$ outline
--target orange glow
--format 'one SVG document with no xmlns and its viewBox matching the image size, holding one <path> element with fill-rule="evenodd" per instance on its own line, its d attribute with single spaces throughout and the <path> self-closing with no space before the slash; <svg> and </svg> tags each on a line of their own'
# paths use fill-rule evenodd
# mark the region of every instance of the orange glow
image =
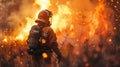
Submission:
<svg viewBox="0 0 120 67">
<path fill-rule="evenodd" d="M 51 5 L 50 0 L 35 0 L 35 4 L 39 5 L 40 7 L 40 8 L 36 13 L 35 19 L 36 18 L 37 18 L 38 15 L 41 10 L 48 9 L 49 6 Z"/>
<path fill-rule="evenodd" d="M 45 53 L 42 53 L 42 57 L 45 58 L 49 57 L 48 56 L 47 53 L 43 52 Z"/>
<path fill-rule="evenodd" d="M 104 2 L 102 1 L 100 1 L 98 6 L 96 8 L 94 13 L 90 15 L 90 17 L 88 19 L 90 23 L 89 26 L 90 26 L 90 30 L 89 35 L 90 37 L 96 34 L 96 33 L 99 34 L 104 34 L 106 31 L 107 33 L 108 27 L 107 23 L 108 21 L 107 22 L 105 18 L 107 17 L 105 13 L 104 15 L 105 7 Z"/>
<path fill-rule="evenodd" d="M 112 39 L 110 38 L 107 40 L 110 42 L 112 42 Z"/>
<path fill-rule="evenodd" d="M 33 25 L 35 24 L 33 19 L 29 18 L 26 18 L 28 22 L 26 25 L 26 27 L 22 29 L 22 30 L 19 35 L 14 39 L 16 40 L 22 40 L 22 41 L 26 39 L 32 26 Z"/>
<path fill-rule="evenodd" d="M 116 30 L 116 27 L 114 27 L 114 30 Z"/>
<path fill-rule="evenodd" d="M 40 10 L 46 9 L 51 5 L 50 0 L 35 0 L 35 3 L 41 6 L 41 9 Z"/>
<path fill-rule="evenodd" d="M 70 17 L 72 13 L 69 8 L 65 5 L 59 5 L 58 7 L 58 11 L 56 15 L 53 16 L 54 19 L 52 21 L 52 26 L 51 26 L 55 31 L 59 30 L 62 31 L 67 28 L 68 24 L 69 25 L 71 24 L 67 22 L 71 22 L 69 21 L 73 18 Z"/>
<path fill-rule="evenodd" d="M 19 34 L 21 35 L 17 36 L 15 40 L 19 40 L 19 39 L 23 41 L 24 39 L 24 35 L 23 34 Z"/>
<path fill-rule="evenodd" d="M 6 42 L 8 41 L 7 38 L 4 38 L 3 41 Z"/>
<path fill-rule="evenodd" d="M 31 67 L 29 66 L 38 67 L 45 67 L 50 65 L 46 65 L 46 59 L 47 59 L 51 58 L 52 66 L 60 67 L 61 65 L 58 64 L 57 59 L 57 55 L 54 50 L 50 47 L 54 47 L 54 45 L 52 45 L 52 42 L 56 41 L 58 45 L 56 47 L 60 50 L 60 54 L 62 55 L 61 61 L 62 65 L 67 67 L 72 66 L 72 67 L 81 66 L 88 67 L 95 66 L 99 66 L 99 64 L 103 64 L 102 66 L 111 66 L 109 60 L 113 62 L 114 66 L 117 66 L 119 60 L 115 60 L 119 58 L 120 57 L 117 57 L 120 47 L 119 47 L 115 45 L 119 45 L 118 38 L 116 39 L 118 35 L 119 25 L 117 25 L 119 20 L 118 17 L 116 10 L 115 11 L 114 6 L 118 8 L 119 5 L 115 3 L 116 4 L 109 2 L 112 1 L 118 1 L 116 0 L 65 0 L 15 0 L 5 0 L 1 0 L 0 4 L 0 10 L 3 12 L 0 12 L 1 16 L 0 17 L 0 57 L 0 62 L 4 62 L 8 65 L 14 66 L 25 67 Z M 36 19 L 40 19 L 38 17 L 40 11 L 46 9 L 47 9 L 51 11 L 53 15 L 52 16 L 49 20 L 51 24 L 51 29 L 47 27 L 38 33 L 38 26 L 37 28 L 36 26 L 34 30 L 31 30 L 32 25 L 33 26 L 38 24 L 34 22 Z M 38 57 L 43 58 L 39 61 L 41 62 L 35 63 L 40 60 L 38 59 L 40 58 L 34 56 L 39 53 Z M 39 34 L 44 36 L 40 38 Z M 93 61 L 99 61 L 95 63 Z M 45 18 L 46 15 L 43 14 Z M 101 63 L 104 59 L 105 61 Z M 4 65 L 0 63 L 3 67 Z M 40 45 L 40 49 L 39 51 L 39 47 Z M 32 51 L 28 50 L 32 49 Z M 112 54 L 116 54 L 115 56 Z M 30 35 L 31 33 L 31 36 L 27 36 Z M 65 64 L 70 63 L 67 65 Z M 41 18 L 42 14 L 40 17 Z"/>
<path fill-rule="evenodd" d="M 48 0 L 35 0 L 35 4 L 39 5 L 41 7 L 37 12 L 36 10 L 36 14 L 34 18 L 26 17 L 27 22 L 26 26 L 22 29 L 21 28 L 21 32 L 17 35 L 19 36 L 16 36 L 15 40 L 22 40 L 22 41 L 27 39 L 29 32 L 32 26 L 35 25 L 35 20 L 37 17 L 39 12 L 43 9 L 47 9 L 50 5 L 50 1 Z"/>
<path fill-rule="evenodd" d="M 44 39 L 42 39 L 42 44 L 45 44 L 46 42 L 46 40 Z"/>
<path fill-rule="evenodd" d="M 106 35 L 106 34 L 108 31 L 109 24 L 108 21 L 109 23 L 107 16 L 106 10 L 105 7 L 105 2 L 104 4 L 103 0 L 99 0 L 98 4 L 96 5 L 95 6 L 92 10 L 89 10 L 88 14 L 86 11 L 85 16 L 82 12 L 82 10 L 80 11 L 74 11 L 72 7 L 69 6 L 70 3 L 68 2 L 65 4 L 60 4 L 56 3 L 57 7 L 57 8 L 56 12 L 52 11 L 53 12 L 52 23 L 51 21 L 52 25 L 51 26 L 55 32 L 57 36 L 58 40 L 58 42 L 62 42 L 62 38 L 64 41 L 64 37 L 67 37 L 68 39 L 72 39 L 76 40 L 73 42 L 83 42 L 87 39 L 91 38 L 97 35 L 98 36 L 102 35 Z M 48 0 L 35 0 L 35 1 L 34 5 L 38 5 L 34 15 L 33 17 L 27 17 L 25 18 L 27 22 L 24 27 L 22 27 L 20 32 L 14 32 L 17 33 L 17 36 L 15 36 L 14 40 L 18 40 L 25 41 L 28 37 L 29 32 L 32 26 L 36 24 L 35 21 L 35 20 L 38 16 L 38 14 L 41 10 L 45 9 L 49 9 L 50 6 L 52 5 L 52 1 Z M 51 7 L 50 9 L 52 10 L 54 10 L 54 6 L 53 8 Z M 39 5 L 39 9 L 38 7 Z"/>
</svg>

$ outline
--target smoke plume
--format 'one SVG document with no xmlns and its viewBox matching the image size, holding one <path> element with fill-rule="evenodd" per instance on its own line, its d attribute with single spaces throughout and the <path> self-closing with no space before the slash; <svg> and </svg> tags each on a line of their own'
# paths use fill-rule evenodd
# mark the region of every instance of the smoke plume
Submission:
<svg viewBox="0 0 120 67">
<path fill-rule="evenodd" d="M 0 29 L 2 32 L 0 33 L 4 36 L 13 36 L 11 37 L 16 36 L 19 34 L 14 32 L 20 32 L 21 30 L 26 24 L 27 23 L 26 18 L 27 17 L 33 18 L 35 13 L 37 9 L 38 8 L 40 7 L 34 7 L 38 5 L 34 5 L 34 0 L 23 0 L 17 1 L 19 0 L 15 1 L 17 0 L 1 0 L 0 3 L 0 8 L 1 6 L 0 12 L 0 16 L 1 14 L 0 19 Z M 2 38 L 1 36 L 0 38 Z"/>
</svg>

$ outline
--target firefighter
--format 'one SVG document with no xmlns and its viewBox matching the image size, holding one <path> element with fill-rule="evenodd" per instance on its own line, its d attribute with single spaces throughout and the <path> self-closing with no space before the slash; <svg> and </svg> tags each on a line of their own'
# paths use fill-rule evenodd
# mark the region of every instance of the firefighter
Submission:
<svg viewBox="0 0 120 67">
<path fill-rule="evenodd" d="M 48 50 L 48 55 L 49 55 L 47 59 L 46 58 L 46 62 L 48 65 L 51 64 L 51 55 L 53 50 L 56 54 L 59 62 L 61 60 L 62 56 L 58 48 L 58 45 L 56 35 L 51 27 L 50 28 L 51 24 L 50 21 L 49 21 L 52 16 L 52 12 L 46 9 L 41 11 L 40 12 L 38 15 L 38 18 L 34 21 L 38 24 L 37 25 L 33 25 L 31 28 L 28 38 L 27 43 L 29 44 L 29 48 L 30 48 L 28 51 L 29 54 L 33 54 L 32 55 L 34 62 L 40 62 L 41 58 L 42 59 L 39 55 L 40 49 L 44 49 L 39 45 L 43 44 L 41 45 L 46 45 L 47 48 L 44 50 Z M 48 66 L 46 67 L 51 67 L 49 66 Z"/>
</svg>

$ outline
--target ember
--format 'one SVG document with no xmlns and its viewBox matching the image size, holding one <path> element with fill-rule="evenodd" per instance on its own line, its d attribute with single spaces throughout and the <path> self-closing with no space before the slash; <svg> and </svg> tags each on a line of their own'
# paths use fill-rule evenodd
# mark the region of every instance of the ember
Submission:
<svg viewBox="0 0 120 67">
<path fill-rule="evenodd" d="M 120 5 L 120 1 L 118 0 L 73 0 L 75 1 L 67 0 L 60 1 L 56 0 L 22 0 L 18 1 L 14 0 L 7 0 L 9 1 L 4 0 L 0 0 L 0 51 L 0 67 L 32 67 L 32 63 L 31 56 L 29 56 L 26 52 L 28 46 L 26 43 L 27 38 L 32 25 L 33 25 L 37 24 L 34 22 L 37 17 L 38 13 L 43 9 L 48 9 L 52 11 L 53 12 L 53 16 L 51 20 L 49 20 L 53 22 L 51 26 L 54 30 L 57 36 L 59 47 L 62 53 L 66 60 L 59 66 L 64 67 L 120 67 L 120 57 L 119 59 L 120 52 L 119 54 L 120 48 L 120 20 L 120 8 L 119 10 Z M 56 59 L 52 61 L 54 66 L 57 67 Z M 44 54 L 45 58 L 46 57 L 48 55 Z"/>
</svg>

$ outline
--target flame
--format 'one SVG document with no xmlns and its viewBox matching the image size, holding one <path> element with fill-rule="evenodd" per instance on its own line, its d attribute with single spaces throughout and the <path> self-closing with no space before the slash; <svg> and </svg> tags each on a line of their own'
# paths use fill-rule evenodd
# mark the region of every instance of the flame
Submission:
<svg viewBox="0 0 120 67">
<path fill-rule="evenodd" d="M 52 26 L 51 27 L 56 31 L 58 30 L 63 31 L 61 30 L 66 29 L 69 24 L 66 22 L 69 22 L 71 18 L 68 19 L 68 17 L 72 14 L 69 8 L 65 5 L 59 5 L 58 8 L 58 12 L 56 13 L 57 14 L 52 17 L 54 18 L 52 22 Z M 26 24 L 25 28 L 23 28 L 18 36 L 16 36 L 15 40 L 22 40 L 22 41 L 26 39 L 32 26 L 35 25 L 34 20 L 36 19 L 27 17 L 26 20 L 27 20 L 27 24 Z M 39 12 L 44 9 L 49 9 L 47 8 L 51 5 L 50 0 L 35 0 L 35 4 L 39 5 L 41 7 L 37 12 L 36 10 L 35 18 L 37 18 Z M 60 18 L 64 18 L 65 19 L 60 19 Z M 73 27 L 72 24 L 71 26 Z M 67 19 L 69 20 L 66 20 Z"/>
<path fill-rule="evenodd" d="M 8 41 L 6 37 L 5 39 L 4 37 L 3 42 L 7 42 Z"/>
<path fill-rule="evenodd" d="M 49 6 L 51 5 L 50 0 L 35 0 L 35 4 L 39 5 L 41 7 L 36 13 L 35 17 L 36 19 L 38 15 L 41 10 L 48 9 Z"/>
<path fill-rule="evenodd" d="M 35 25 L 35 22 L 34 22 L 37 17 L 39 12 L 44 9 L 47 9 L 51 4 L 50 5 L 50 0 L 35 0 L 35 4 L 39 5 L 39 6 L 42 8 L 38 9 L 38 12 L 37 10 L 34 18 L 26 17 L 27 23 L 25 27 L 23 28 L 18 36 L 16 36 L 15 40 L 21 40 L 22 41 L 27 39 L 29 32 L 32 26 Z"/>
<path fill-rule="evenodd" d="M 92 10 L 88 10 L 88 14 L 87 11 L 84 18 L 82 11 L 83 8 L 83 12 L 90 7 L 86 7 L 84 11 L 84 7 L 79 9 L 79 7 L 78 9 L 79 4 L 74 3 L 76 1 L 80 3 L 79 0 L 75 0 L 75 1 L 70 0 L 67 2 L 65 1 L 67 0 L 60 1 L 62 2 L 66 2 L 66 3 L 58 4 L 58 1 L 60 0 L 55 0 L 53 1 L 57 1 L 56 6 L 55 8 L 54 7 L 49 8 L 55 10 L 54 9 L 57 8 L 55 13 L 53 13 L 52 27 L 54 30 L 57 36 L 59 47 L 63 47 L 61 49 L 63 57 L 67 58 L 69 56 L 68 60 L 70 60 L 70 63 L 75 62 L 80 60 L 81 62 L 83 61 L 79 59 L 82 58 L 84 63 L 86 63 L 83 65 L 87 67 L 91 65 L 89 62 L 89 58 L 85 55 L 88 54 L 90 54 L 90 56 L 94 56 L 95 59 L 98 56 L 95 54 L 93 54 L 94 51 L 99 53 L 101 50 L 102 47 L 105 51 L 106 50 L 108 49 L 104 48 L 104 43 L 105 45 L 108 44 L 113 45 L 113 41 L 114 41 L 107 32 L 110 33 L 111 33 L 111 29 L 110 32 L 108 30 L 110 29 L 109 22 L 110 24 L 107 14 L 108 14 L 105 7 L 105 3 L 102 1 L 106 1 L 104 0 L 99 0 L 99 3 L 93 6 Z M 27 20 L 27 22 L 24 27 L 21 27 L 21 31 L 19 32 L 15 32 L 15 35 L 18 34 L 18 35 L 12 38 L 11 34 L 8 34 L 8 36 L 2 37 L 1 33 L 0 35 L 1 41 L 0 45 L 5 51 L 2 50 L 3 55 L 9 52 L 9 55 L 5 56 L 6 57 L 10 56 L 11 57 L 6 59 L 8 60 L 12 58 L 14 59 L 14 55 L 18 57 L 14 60 L 20 62 L 21 66 L 22 67 L 26 66 L 23 61 L 19 60 L 21 59 L 25 59 L 18 56 L 26 55 L 26 53 L 22 52 L 23 53 L 18 53 L 27 49 L 27 45 L 23 46 L 19 46 L 19 44 L 25 44 L 25 42 L 21 42 L 26 40 L 28 36 L 30 30 L 33 25 L 35 25 L 35 19 L 36 19 L 39 12 L 40 11 L 44 9 L 50 9 L 48 8 L 53 4 L 51 2 L 54 0 L 32 0 L 36 3 L 33 3 L 39 5 L 39 8 L 35 8 L 37 9 L 36 13 L 34 17 L 29 17 L 23 18 Z M 41 55 L 45 58 L 48 58 L 48 54 L 45 52 Z M 74 11 L 73 6 L 77 7 L 77 10 L 75 10 Z M 13 39 L 18 40 L 22 40 L 20 41 L 14 41 Z M 69 1 L 72 1 L 75 5 L 74 5 Z M 116 30 L 117 28 L 115 27 L 112 29 Z M 85 0 L 86 1 L 94 1 L 92 0 Z M 102 38 L 101 36 L 106 35 L 106 36 Z M 105 41 L 104 41 L 106 38 L 107 37 L 108 37 L 105 43 Z M 47 42 L 43 40 L 43 43 Z M 76 63 L 75 66 L 79 64 L 77 63 Z M 11 42 L 9 43 L 9 40 L 13 42 Z M 3 45 L 1 44 L 2 42 L 3 40 Z M 91 53 L 86 53 L 86 52 L 90 52 Z M 89 4 L 86 4 L 83 6 L 87 5 Z M 7 48 L 6 46 L 7 44 L 8 46 Z M 31 59 L 27 60 L 30 61 Z M 85 1 L 83 0 L 81 0 L 81 1 Z M 81 3 L 85 4 L 83 2 Z M 20 16 L 22 16 L 21 13 Z M 109 43 L 106 43 L 107 41 Z M 8 44 L 9 44 L 11 45 L 9 46 Z M 73 54 L 74 56 L 74 57 L 72 56 Z M 16 64 L 19 65 L 19 64 L 20 63 Z M 80 14 L 78 13 L 81 12 Z M 71 6 L 72 4 L 72 8 Z M 7 22 L 6 20 L 5 22 Z M 102 40 L 100 39 L 104 39 Z M 5 46 L 4 45 L 5 42 Z M 12 51 L 11 49 L 12 47 Z M 13 54 L 13 58 L 12 56 Z M 27 58 L 29 58 L 28 56 Z M 10 31 L 11 33 L 11 30 Z M 16 45 L 13 45 L 14 44 Z M 101 48 L 98 48 L 99 47 Z M 19 48 L 21 49 L 18 49 Z M 7 52 L 6 50 L 7 49 Z"/>
<path fill-rule="evenodd" d="M 69 24 L 68 22 L 72 19 L 68 16 L 71 16 L 72 13 L 69 8 L 65 5 L 59 5 L 58 8 L 58 12 L 56 13 L 57 14 L 52 17 L 54 18 L 52 22 L 52 26 L 51 26 L 55 31 L 60 30 L 61 31 L 65 29 L 66 29 Z M 68 17 L 69 17 L 69 18 L 68 19 Z"/>
<path fill-rule="evenodd" d="M 24 35 L 23 34 L 19 34 L 21 35 L 17 36 L 15 40 L 19 40 L 19 38 L 22 42 L 24 39 Z"/>
<path fill-rule="evenodd" d="M 96 6 L 95 11 L 93 8 L 93 11 L 89 12 L 89 13 L 85 19 L 84 20 L 83 25 L 78 25 L 82 23 L 82 21 L 80 19 L 84 19 L 80 17 L 80 18 L 75 15 L 79 12 L 75 12 L 71 9 L 72 8 L 67 5 L 70 3 L 62 4 L 56 4 L 58 9 L 56 13 L 53 14 L 52 24 L 51 26 L 56 33 L 58 38 L 58 41 L 61 40 L 62 37 L 64 41 L 64 36 L 70 38 L 75 38 L 77 42 L 79 41 L 84 42 L 85 40 L 95 36 L 96 35 L 105 35 L 108 30 L 108 25 L 109 27 L 108 22 L 110 21 L 108 21 L 105 9 L 105 4 L 103 0 L 99 0 L 99 4 Z M 26 17 L 27 23 L 25 27 L 23 28 L 21 28 L 21 32 L 19 33 L 18 34 L 15 38 L 15 40 L 19 40 L 23 41 L 27 39 L 29 32 L 32 26 L 35 25 L 35 22 L 34 22 L 37 17 L 39 12 L 44 9 L 50 9 L 48 8 L 52 5 L 50 1 L 51 0 L 35 0 L 35 1 L 34 5 L 35 4 L 39 5 L 40 7 L 36 12 L 35 16 L 31 18 L 32 17 Z M 78 18 L 79 19 L 78 21 L 80 22 L 76 23 L 76 18 Z M 81 16 L 80 14 L 79 16 Z"/>
<path fill-rule="evenodd" d="M 41 6 L 41 9 L 40 10 L 46 9 L 51 5 L 50 0 L 35 0 L 35 4 L 37 4 Z"/>
<path fill-rule="evenodd" d="M 90 29 L 89 36 L 91 37 L 92 36 L 96 34 L 96 33 L 99 34 L 104 34 L 108 29 L 108 27 L 107 22 L 108 22 L 105 18 L 107 17 L 105 13 L 104 14 L 105 8 L 105 6 L 103 1 L 101 0 L 99 3 L 99 4 L 96 8 L 94 13 L 90 15 L 89 19 L 90 25 L 89 23 Z M 104 28 L 104 29 L 103 30 L 103 28 Z M 99 31 L 101 32 L 98 32 Z"/>
</svg>

